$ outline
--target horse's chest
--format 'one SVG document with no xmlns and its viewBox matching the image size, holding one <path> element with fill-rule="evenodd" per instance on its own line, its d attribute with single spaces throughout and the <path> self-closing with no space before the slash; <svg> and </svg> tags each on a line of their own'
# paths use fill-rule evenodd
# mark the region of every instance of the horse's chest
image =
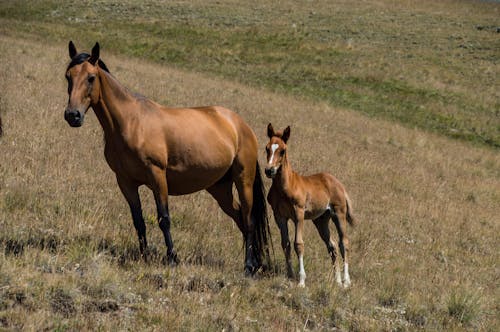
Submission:
<svg viewBox="0 0 500 332">
<path fill-rule="evenodd" d="M 130 150 L 121 146 L 106 144 L 104 153 L 106 161 L 110 167 L 117 175 L 122 176 L 128 177 L 140 182 L 144 182 L 146 180 L 142 177 L 146 177 L 146 172 L 144 172 L 144 164 L 141 158 Z"/>
</svg>

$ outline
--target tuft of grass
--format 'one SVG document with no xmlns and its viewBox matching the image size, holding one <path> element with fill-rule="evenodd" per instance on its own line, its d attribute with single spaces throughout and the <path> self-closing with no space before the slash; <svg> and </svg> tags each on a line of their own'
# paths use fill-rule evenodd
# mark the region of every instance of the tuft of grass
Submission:
<svg viewBox="0 0 500 332">
<path fill-rule="evenodd" d="M 406 296 L 407 291 L 407 285 L 400 275 L 397 273 L 401 271 L 396 270 L 391 274 L 384 274 L 383 279 L 381 283 L 381 287 L 377 295 L 378 303 L 385 307 L 395 307 L 398 305 L 403 303 Z"/>
<path fill-rule="evenodd" d="M 413 305 L 406 308 L 404 316 L 407 321 L 414 326 L 418 328 L 424 328 L 428 323 L 429 319 L 429 315 L 428 310 L 425 305 L 419 304 L 417 305 Z"/>
<path fill-rule="evenodd" d="M 48 297 L 51 308 L 54 313 L 62 315 L 64 317 L 68 317 L 76 312 L 76 307 L 75 302 L 73 297 L 69 291 L 63 288 L 55 287 L 49 291 Z"/>
<path fill-rule="evenodd" d="M 465 326 L 471 326 L 475 322 L 479 320 L 481 315 L 481 310 L 480 297 L 464 289 L 452 292 L 448 299 L 447 306 L 447 311 L 450 317 L 451 317 L 462 325 Z"/>
</svg>

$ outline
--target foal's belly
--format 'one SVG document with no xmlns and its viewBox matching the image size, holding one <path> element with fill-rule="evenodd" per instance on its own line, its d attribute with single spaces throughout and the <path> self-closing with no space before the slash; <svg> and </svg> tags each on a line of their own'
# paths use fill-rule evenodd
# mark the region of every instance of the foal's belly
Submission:
<svg viewBox="0 0 500 332">
<path fill-rule="evenodd" d="M 318 218 L 324 214 L 329 209 L 323 208 L 324 209 L 310 210 L 306 210 L 304 215 L 304 219 L 314 220 Z"/>
</svg>

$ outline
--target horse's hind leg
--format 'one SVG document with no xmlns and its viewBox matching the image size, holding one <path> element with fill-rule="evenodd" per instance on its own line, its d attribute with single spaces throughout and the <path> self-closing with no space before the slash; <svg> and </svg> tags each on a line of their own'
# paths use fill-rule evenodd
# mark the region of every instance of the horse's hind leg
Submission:
<svg viewBox="0 0 500 332">
<path fill-rule="evenodd" d="M 344 287 L 349 287 L 351 283 L 349 274 L 348 265 L 348 255 L 350 248 L 349 244 L 349 240 L 346 232 L 347 228 L 346 209 L 335 209 L 335 213 L 332 213 L 332 218 L 337 229 L 339 237 L 339 244 L 340 250 L 344 263 Z"/>
<path fill-rule="evenodd" d="M 233 219 L 244 236 L 245 236 L 244 227 L 242 222 L 240 208 L 240 204 L 234 198 L 232 190 L 233 188 L 233 183 L 230 177 L 224 177 L 223 179 L 207 189 L 210 194 L 218 203 L 220 207 L 227 215 Z"/>
<path fill-rule="evenodd" d="M 259 254 L 256 247 L 256 243 L 255 226 L 251 216 L 253 203 L 253 185 L 256 174 L 256 164 L 248 164 L 243 166 L 241 163 L 236 163 L 233 167 L 233 176 L 235 185 L 238 192 L 240 203 L 241 218 L 244 237 L 245 237 L 245 272 L 247 275 L 251 275 L 255 273 L 262 263 L 259 260 Z"/>
<path fill-rule="evenodd" d="M 325 213 L 313 221 L 318 231 L 320 236 L 324 242 L 330 255 L 332 260 L 332 264 L 335 275 L 336 281 L 340 286 L 342 283 L 339 265 L 337 258 L 338 252 L 336 244 L 334 240 L 331 236 L 331 233 L 329 227 L 330 211 L 326 211 Z"/>
</svg>

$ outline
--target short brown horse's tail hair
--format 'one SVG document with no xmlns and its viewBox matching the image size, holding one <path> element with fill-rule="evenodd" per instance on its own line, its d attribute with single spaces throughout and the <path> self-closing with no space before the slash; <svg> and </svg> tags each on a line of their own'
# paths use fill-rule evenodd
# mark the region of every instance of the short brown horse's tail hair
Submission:
<svg viewBox="0 0 500 332">
<path fill-rule="evenodd" d="M 352 203 L 346 191 L 345 194 L 347 208 L 347 212 L 346 215 L 348 223 L 352 226 L 356 226 L 357 224 L 357 219 L 355 218 L 354 217 L 352 210 Z"/>
<path fill-rule="evenodd" d="M 253 204 L 251 213 L 254 224 L 255 233 L 254 240 L 255 240 L 254 247 L 256 257 L 260 266 L 264 268 L 271 268 L 272 261 L 270 253 L 270 246 L 273 251 L 272 242 L 269 224 L 269 218 L 267 213 L 266 196 L 259 163 L 257 160 L 255 177 L 253 185 Z"/>
</svg>

